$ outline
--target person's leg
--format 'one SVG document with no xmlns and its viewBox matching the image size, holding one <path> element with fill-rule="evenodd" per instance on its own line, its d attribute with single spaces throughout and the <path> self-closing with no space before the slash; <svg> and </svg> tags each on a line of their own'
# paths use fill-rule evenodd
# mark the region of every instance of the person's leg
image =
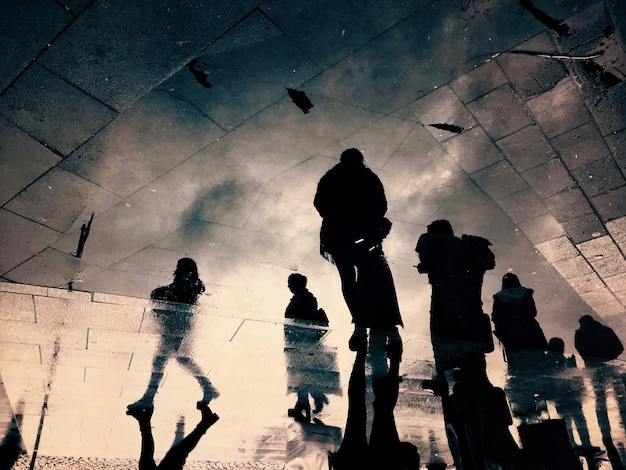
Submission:
<svg viewBox="0 0 626 470">
<path fill-rule="evenodd" d="M 139 470 L 155 470 L 157 467 L 154 458 L 154 452 L 155 450 L 153 437 L 151 429 L 151 417 L 153 412 L 153 408 L 139 408 L 129 408 L 126 413 L 126 414 L 135 418 L 138 422 L 141 435 L 141 449 L 139 463 Z"/>
<path fill-rule="evenodd" d="M 382 353 L 389 357 L 389 364 L 388 373 L 384 376 L 380 377 L 372 377 L 372 386 L 375 398 L 373 404 L 374 414 L 370 438 L 370 447 L 375 454 L 379 454 L 386 449 L 390 450 L 395 448 L 400 443 L 399 438 L 396 428 L 393 412 L 398 399 L 400 378 L 399 374 L 400 354 L 396 351 Z"/>
<path fill-rule="evenodd" d="M 338 451 L 330 455 L 333 469 L 338 470 L 360 468 L 359 463 L 365 462 L 368 447 L 366 430 L 367 426 L 365 365 L 367 352 L 367 337 L 361 337 L 359 341 L 354 344 L 357 354 L 349 381 L 348 392 L 348 415 L 343 439 Z"/>
<path fill-rule="evenodd" d="M 205 375 L 199 365 L 190 357 L 177 357 L 176 359 L 178 363 L 193 375 L 200 385 L 203 391 L 203 398 L 199 402 L 199 404 L 208 404 L 213 399 L 218 397 L 219 393 Z"/>
<path fill-rule="evenodd" d="M 212 411 L 207 404 L 198 404 L 198 408 L 201 412 L 202 416 L 201 420 L 192 432 L 171 448 L 166 454 L 157 467 L 166 470 L 180 470 L 183 468 L 187 458 L 190 453 L 197 445 L 202 437 L 212 425 L 219 421 L 219 416 Z"/>
<path fill-rule="evenodd" d="M 357 274 L 354 261 L 350 255 L 342 252 L 339 252 L 333 255 L 333 262 L 337 269 L 340 278 L 342 293 L 353 320 L 356 323 L 358 316 L 358 308 Z"/>
<path fill-rule="evenodd" d="M 154 398 L 158 390 L 158 388 L 163 377 L 163 372 L 168 359 L 168 355 L 156 354 L 153 359 L 151 377 L 148 385 L 142 397 L 138 400 L 127 407 L 130 408 L 147 408 L 153 406 Z"/>
</svg>

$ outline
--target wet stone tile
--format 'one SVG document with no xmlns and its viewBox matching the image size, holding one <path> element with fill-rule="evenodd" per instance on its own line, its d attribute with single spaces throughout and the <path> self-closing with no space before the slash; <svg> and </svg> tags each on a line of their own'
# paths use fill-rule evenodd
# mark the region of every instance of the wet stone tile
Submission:
<svg viewBox="0 0 626 470">
<path fill-rule="evenodd" d="M 626 252 L 626 217 L 620 217 L 622 218 L 617 218 L 606 223 L 606 226 L 609 232 L 622 251 L 622 252 Z"/>
<path fill-rule="evenodd" d="M 524 233 L 532 243 L 541 243 L 545 241 L 551 240 L 557 237 L 565 235 L 565 232 L 563 228 L 551 214 L 547 213 L 531 219 L 521 222 L 520 225 Z"/>
<path fill-rule="evenodd" d="M 547 210 L 545 206 L 532 189 L 526 189 L 504 197 L 498 201 L 498 203 L 512 219 L 516 223 L 520 223 L 538 217 L 547 213 Z"/>
<path fill-rule="evenodd" d="M 575 187 L 575 182 L 559 158 L 555 158 L 547 162 L 524 172 L 522 176 L 529 185 L 534 189 L 538 196 L 542 199 L 552 196 L 562 191 Z"/>
<path fill-rule="evenodd" d="M 572 244 L 568 238 L 564 236 L 536 245 L 537 250 L 545 257 L 547 261 L 552 263 L 569 259 L 579 256 L 579 252 Z"/>
<path fill-rule="evenodd" d="M 499 66 L 497 61 L 490 61 L 485 64 L 478 67 L 476 69 L 465 74 L 451 82 L 450 86 L 455 93 L 460 97 L 463 102 L 468 103 L 484 95 L 508 82 L 507 78 L 504 74 Z"/>
<path fill-rule="evenodd" d="M 587 196 L 592 197 L 617 189 L 626 185 L 626 180 L 613 160 L 609 157 L 599 160 L 597 160 L 575 170 L 572 173 Z"/>
<path fill-rule="evenodd" d="M 544 199 L 544 203 L 559 222 L 563 222 L 585 215 L 592 213 L 593 209 L 582 191 L 578 188 L 569 188 Z"/>
<path fill-rule="evenodd" d="M 91 137 L 117 116 L 117 113 L 67 82 L 38 65 L 33 65 L 0 99 L 0 112 L 35 138 L 63 155 L 67 155 Z"/>
<path fill-rule="evenodd" d="M 573 170 L 581 167 L 588 163 L 605 158 L 609 152 L 604 140 L 597 127 L 594 122 L 589 122 L 584 124 L 561 135 L 552 139 L 551 142 L 569 169 Z"/>
<path fill-rule="evenodd" d="M 624 127 L 624 118 L 626 115 L 626 82 L 623 82 L 618 85 L 602 91 L 600 95 L 587 100 L 587 104 L 603 135 L 607 135 L 614 132 L 621 131 Z"/>
<path fill-rule="evenodd" d="M 503 160 L 503 156 L 490 138 L 485 133 L 481 128 L 476 127 L 449 140 L 444 143 L 444 147 L 448 153 L 468 174 L 485 168 L 495 163 Z"/>
<path fill-rule="evenodd" d="M 596 273 L 590 273 L 574 278 L 570 279 L 569 281 L 572 286 L 577 292 L 581 294 L 604 288 L 604 285 L 601 280 Z"/>
<path fill-rule="evenodd" d="M 444 86 L 409 105 L 408 110 L 418 121 L 425 125 L 427 129 L 437 141 L 443 141 L 455 136 L 455 132 L 435 127 L 443 124 L 455 126 L 464 129 L 469 129 L 475 126 L 476 122 L 471 114 L 455 94 L 448 86 Z"/>
<path fill-rule="evenodd" d="M 538 51 L 546 53 L 557 53 L 556 48 L 549 35 L 544 32 L 533 38 L 515 47 L 512 52 L 500 55 L 497 60 L 504 70 L 506 74 L 510 79 L 514 89 L 523 99 L 531 98 L 551 89 L 569 73 L 561 60 L 555 60 L 528 54 L 516 53 L 523 51 Z"/>
<path fill-rule="evenodd" d="M 626 129 L 620 131 L 612 133 L 606 136 L 606 141 L 608 146 L 614 157 L 616 162 L 620 168 L 622 172 L 626 172 Z"/>
<path fill-rule="evenodd" d="M 499 162 L 484 169 L 473 173 L 469 176 L 490 196 L 496 200 L 517 192 L 527 188 L 528 186 L 517 172 L 512 168 L 508 162 Z"/>
<path fill-rule="evenodd" d="M 553 265 L 560 275 L 567 279 L 578 277 L 585 274 L 589 274 L 593 272 L 592 268 L 583 256 L 579 255 L 571 258 L 553 263 Z"/>
<path fill-rule="evenodd" d="M 626 187 L 622 187 L 606 193 L 592 198 L 591 200 L 592 204 L 597 210 L 603 221 L 610 221 L 610 220 L 622 217 L 626 214 Z"/>
<path fill-rule="evenodd" d="M 490 136 L 496 140 L 513 133 L 518 130 L 532 123 L 531 119 L 522 103 L 512 90 L 509 85 L 505 85 L 468 104 L 469 109 Z"/>
<path fill-rule="evenodd" d="M 585 123 L 590 121 L 591 117 L 574 82 L 570 79 L 565 79 L 549 91 L 529 100 L 526 104 L 530 110 L 535 121 L 540 125 L 548 137 L 553 137 L 564 133 Z"/>
<path fill-rule="evenodd" d="M 595 213 L 591 213 L 563 222 L 562 225 L 574 243 L 579 243 L 591 240 L 599 236 L 602 236 L 606 234 L 606 229 Z"/>
<path fill-rule="evenodd" d="M 548 161 L 556 156 L 555 152 L 549 144 L 540 127 L 536 125 L 530 125 L 504 138 L 497 141 L 497 144 L 516 170 L 522 172 Z"/>
</svg>

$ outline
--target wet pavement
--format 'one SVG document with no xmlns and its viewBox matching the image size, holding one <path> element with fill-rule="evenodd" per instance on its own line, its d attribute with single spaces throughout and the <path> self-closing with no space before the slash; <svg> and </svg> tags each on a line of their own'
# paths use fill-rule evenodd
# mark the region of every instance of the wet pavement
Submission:
<svg viewBox="0 0 626 470">
<path fill-rule="evenodd" d="M 336 269 L 319 255 L 319 217 L 312 204 L 318 179 L 336 163 L 343 148 L 358 147 L 385 186 L 393 228 L 384 243 L 405 324 L 401 395 L 395 414 L 401 437 L 417 445 L 424 463 L 439 456 L 451 464 L 439 399 L 421 389 L 421 380 L 432 376 L 434 366 L 428 328 L 430 285 L 416 270 L 415 242 L 433 219 L 450 219 L 456 232 L 484 236 L 493 243 L 497 267 L 486 274 L 483 289 L 484 310 L 488 313 L 503 274 L 512 269 L 534 293 L 546 337 L 562 336 L 568 354 L 574 353 L 573 335 L 580 316 L 590 312 L 625 338 L 624 307 L 626 300 L 625 60 L 626 14 L 621 2 L 492 1 L 285 2 L 239 3 L 80 1 L 41 1 L 3 6 L 0 80 L 0 275 L 0 361 L 6 427 L 16 413 L 25 451 L 19 465 L 41 468 L 90 466 L 133 468 L 139 453 L 138 425 L 123 412 L 145 389 L 159 336 L 150 318 L 149 293 L 170 281 L 177 259 L 187 255 L 196 260 L 206 288 L 188 348 L 221 393 L 212 406 L 221 418 L 191 455 L 189 469 L 197 462 L 229 463 L 258 462 L 279 467 L 287 461 L 287 440 L 296 430 L 286 411 L 294 406 L 284 348 L 283 314 L 290 297 L 285 281 L 292 271 L 302 272 L 330 319 L 330 330 L 322 341 L 338 383 L 320 417 L 334 442 L 346 419 L 348 378 L 354 357 L 346 347 L 351 328 Z M 198 384 L 173 361 L 156 398 L 153 424 L 158 456 L 170 446 L 183 415 L 187 431 L 196 424 Z M 578 358 L 572 400 L 581 402 L 592 445 L 602 446 L 596 379 Z M 624 425 L 618 404 L 622 396 L 619 386 L 607 398 L 612 437 L 623 455 Z M 487 356 L 491 382 L 508 390 L 506 366 L 498 348 Z M 305 114 L 286 89 L 302 91 L 313 105 Z M 329 367 L 316 371 L 326 381 Z"/>
</svg>

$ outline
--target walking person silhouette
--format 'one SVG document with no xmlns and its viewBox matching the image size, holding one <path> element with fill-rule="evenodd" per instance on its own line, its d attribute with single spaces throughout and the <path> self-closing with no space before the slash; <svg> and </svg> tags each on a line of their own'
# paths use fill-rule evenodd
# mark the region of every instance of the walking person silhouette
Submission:
<svg viewBox="0 0 626 470">
<path fill-rule="evenodd" d="M 194 260 L 190 258 L 181 258 L 177 263 L 172 284 L 155 288 L 151 294 L 153 305 L 152 312 L 161 331 L 161 338 L 153 359 L 151 377 L 144 394 L 139 400 L 129 405 L 128 408 L 152 408 L 155 396 L 164 373 L 165 366 L 170 359 L 175 358 L 179 365 L 191 373 L 201 386 L 203 397 L 198 403 L 200 405 L 207 404 L 219 394 L 201 368 L 190 355 L 188 343 L 183 340 L 192 330 L 197 299 L 205 290 L 204 283 L 199 279 L 197 266 Z"/>
</svg>

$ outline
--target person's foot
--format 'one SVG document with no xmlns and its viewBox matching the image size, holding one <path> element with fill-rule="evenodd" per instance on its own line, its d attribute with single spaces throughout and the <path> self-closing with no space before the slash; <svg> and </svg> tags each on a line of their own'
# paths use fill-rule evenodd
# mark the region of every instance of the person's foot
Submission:
<svg viewBox="0 0 626 470">
<path fill-rule="evenodd" d="M 148 407 L 131 406 L 137 404 L 132 404 L 127 407 L 126 414 L 133 417 L 141 423 L 148 423 L 152 416 L 154 409 L 152 406 Z"/>
<path fill-rule="evenodd" d="M 202 399 L 203 400 L 198 401 L 197 404 L 199 406 L 204 405 L 208 405 L 213 399 L 218 398 L 220 394 L 215 387 L 211 384 L 209 384 L 204 390 L 204 395 Z"/>
<path fill-rule="evenodd" d="M 145 399 L 141 399 L 126 406 L 128 410 L 133 409 L 147 409 L 154 408 L 153 402 L 151 400 Z"/>
<path fill-rule="evenodd" d="M 288 416 L 299 422 L 310 422 L 311 420 L 310 406 L 302 406 L 296 403 L 296 407 L 288 410 Z"/>
<path fill-rule="evenodd" d="M 219 420 L 219 416 L 211 410 L 208 404 L 203 404 L 197 403 L 197 407 L 201 412 L 201 423 L 208 427 L 212 426 L 216 422 Z"/>
</svg>

